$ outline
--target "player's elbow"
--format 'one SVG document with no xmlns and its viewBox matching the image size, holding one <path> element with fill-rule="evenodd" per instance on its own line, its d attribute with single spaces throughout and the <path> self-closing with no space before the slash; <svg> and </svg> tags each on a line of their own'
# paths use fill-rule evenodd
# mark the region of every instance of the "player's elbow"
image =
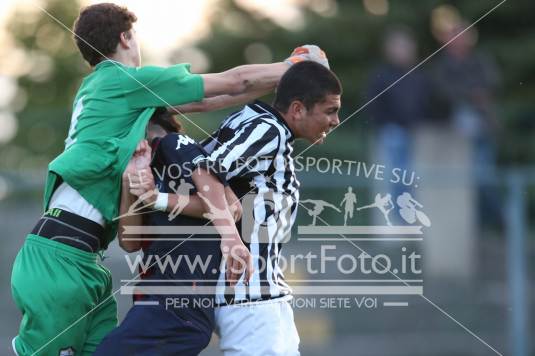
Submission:
<svg viewBox="0 0 535 356">
<path fill-rule="evenodd" d="M 140 249 L 140 247 L 135 247 L 123 246 L 122 248 L 125 252 L 129 253 L 133 253 L 139 251 Z"/>
<path fill-rule="evenodd" d="M 137 251 L 141 249 L 141 244 L 137 241 L 123 241 L 121 237 L 119 240 L 119 245 L 124 251 L 128 253 L 132 253 Z"/>
<path fill-rule="evenodd" d="M 250 89 L 252 85 L 249 79 L 243 75 L 240 71 L 235 71 L 237 72 L 232 75 L 231 82 L 231 94 L 233 95 L 242 94 L 246 92 Z"/>
</svg>

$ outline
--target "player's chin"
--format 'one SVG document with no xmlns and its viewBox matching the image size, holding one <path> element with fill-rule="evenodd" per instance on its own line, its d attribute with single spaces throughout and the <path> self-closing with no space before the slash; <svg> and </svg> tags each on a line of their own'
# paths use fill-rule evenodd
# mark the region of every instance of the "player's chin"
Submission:
<svg viewBox="0 0 535 356">
<path fill-rule="evenodd" d="M 324 143 L 325 143 L 326 138 L 327 134 L 324 132 L 322 132 L 319 136 L 315 138 L 314 143 L 316 145 L 320 145 Z"/>
<path fill-rule="evenodd" d="M 324 143 L 325 141 L 326 136 L 327 136 L 325 132 L 323 132 L 319 134 L 314 136 L 310 135 L 309 137 L 305 137 L 306 140 L 312 145 L 320 145 Z"/>
</svg>

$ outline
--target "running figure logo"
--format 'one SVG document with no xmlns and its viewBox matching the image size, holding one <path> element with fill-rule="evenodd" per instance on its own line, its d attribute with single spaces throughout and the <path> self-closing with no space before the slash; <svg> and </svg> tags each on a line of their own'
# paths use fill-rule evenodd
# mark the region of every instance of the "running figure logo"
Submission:
<svg viewBox="0 0 535 356">
<path fill-rule="evenodd" d="M 394 209 L 394 205 L 391 198 L 391 194 L 386 194 L 383 198 L 378 192 L 375 197 L 374 203 L 364 206 L 357 208 L 357 212 L 366 209 L 373 208 L 377 208 L 380 210 L 384 217 L 388 226 L 392 226 L 388 214 L 389 216 L 390 211 Z"/>
<path fill-rule="evenodd" d="M 355 193 L 353 193 L 353 191 L 352 187 L 348 187 L 348 190 L 340 204 L 341 207 L 345 202 L 344 211 L 344 226 L 347 226 L 347 222 L 348 216 L 351 220 L 353 218 L 353 214 L 357 200 Z"/>
<path fill-rule="evenodd" d="M 301 203 L 308 203 L 313 205 L 312 209 L 305 207 L 308 213 L 313 219 L 311 225 L 314 226 L 316 225 L 316 219 L 323 211 L 325 207 L 329 207 L 335 210 L 340 213 L 341 211 L 335 206 L 325 201 L 321 200 L 314 200 L 309 199 L 301 201 Z"/>
<path fill-rule="evenodd" d="M 188 204 L 190 199 L 190 190 L 194 188 L 193 184 L 187 183 L 184 179 L 180 179 L 180 185 L 175 188 L 176 185 L 174 181 L 169 182 L 169 188 L 174 191 L 174 193 L 178 196 L 178 200 L 176 205 L 174 206 L 172 211 L 168 214 L 168 220 L 171 221 L 175 219 L 182 211 Z"/>
<path fill-rule="evenodd" d="M 171 221 L 177 217 L 189 203 L 191 190 L 195 187 L 181 178 L 179 186 L 172 180 L 169 184 L 169 188 L 177 195 L 178 199 L 176 204 L 168 215 L 168 220 Z M 143 212 L 146 208 L 152 208 L 152 205 L 145 203 L 144 201 L 149 198 L 158 194 L 160 187 L 157 186 L 155 190 L 150 190 L 139 196 L 137 200 L 131 205 L 126 213 L 114 218 L 114 221 L 128 216 L 132 216 L 147 213 L 147 211 Z"/>
</svg>

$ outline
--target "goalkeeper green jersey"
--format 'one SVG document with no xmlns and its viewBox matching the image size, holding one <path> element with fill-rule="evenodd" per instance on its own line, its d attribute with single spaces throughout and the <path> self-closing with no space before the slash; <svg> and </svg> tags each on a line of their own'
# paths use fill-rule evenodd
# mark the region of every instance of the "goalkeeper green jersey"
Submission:
<svg viewBox="0 0 535 356">
<path fill-rule="evenodd" d="M 102 214 L 106 222 L 103 245 L 104 249 L 116 235 L 117 224 L 113 219 L 118 215 L 121 187 L 121 176 L 139 141 L 144 137 L 146 125 L 156 107 L 182 104 L 202 100 L 204 93 L 203 81 L 200 75 L 190 73 L 188 64 L 181 64 L 168 67 L 129 67 L 113 60 L 105 60 L 97 65 L 92 73 L 85 77 L 75 97 L 71 123 L 64 151 L 49 164 L 45 190 L 44 209 L 48 209 L 49 202 L 56 187 L 63 181 L 75 189 Z"/>
</svg>

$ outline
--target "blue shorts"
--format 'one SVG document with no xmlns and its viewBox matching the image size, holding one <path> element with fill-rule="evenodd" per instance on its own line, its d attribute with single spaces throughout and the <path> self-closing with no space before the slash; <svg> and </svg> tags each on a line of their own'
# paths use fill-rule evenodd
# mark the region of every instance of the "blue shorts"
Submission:
<svg viewBox="0 0 535 356">
<path fill-rule="evenodd" d="M 94 355 L 99 356 L 125 355 L 132 356 L 177 355 L 198 355 L 209 343 L 211 336 L 212 330 L 194 319 L 186 320 L 182 318 L 175 312 L 159 305 L 135 305 L 129 311 L 123 322 L 106 337 L 98 347 Z"/>
</svg>

